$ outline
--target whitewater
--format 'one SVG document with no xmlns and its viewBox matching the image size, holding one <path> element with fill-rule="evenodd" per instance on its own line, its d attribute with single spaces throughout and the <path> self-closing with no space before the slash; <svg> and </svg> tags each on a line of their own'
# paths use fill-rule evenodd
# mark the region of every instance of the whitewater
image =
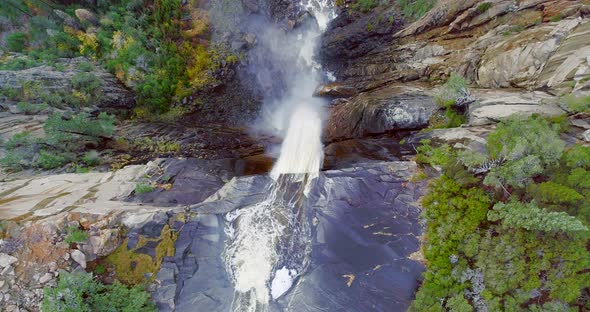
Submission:
<svg viewBox="0 0 590 312">
<path fill-rule="evenodd" d="M 320 80 L 321 68 L 312 58 L 318 39 L 329 23 L 335 16 L 331 0 L 304 1 L 300 5 L 314 16 L 318 26 L 306 31 L 298 37 L 298 45 L 297 62 L 303 64 L 297 78 L 293 77 L 289 92 L 275 112 L 274 119 L 268 122 L 277 123 L 278 136 L 283 138 L 279 156 L 270 173 L 273 182 L 268 185 L 266 199 L 256 204 L 227 214 L 225 231 L 228 237 L 223 257 L 228 272 L 234 285 L 235 291 L 232 306 L 232 311 L 268 311 L 270 302 L 279 298 L 287 292 L 304 272 L 309 264 L 311 249 L 310 221 L 304 204 L 306 196 L 319 174 L 323 159 L 323 147 L 321 139 L 323 114 L 323 102 L 312 95 Z"/>
</svg>

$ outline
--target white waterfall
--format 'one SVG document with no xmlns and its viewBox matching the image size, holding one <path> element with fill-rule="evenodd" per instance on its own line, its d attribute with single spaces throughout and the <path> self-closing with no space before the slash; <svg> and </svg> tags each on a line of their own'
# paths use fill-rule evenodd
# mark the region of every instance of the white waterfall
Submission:
<svg viewBox="0 0 590 312">
<path fill-rule="evenodd" d="M 311 95 L 319 82 L 319 72 L 321 68 L 312 58 L 319 37 L 335 14 L 333 13 L 332 0 L 302 0 L 301 6 L 312 14 L 319 26 L 300 35 L 297 41 L 298 50 L 296 63 L 304 64 L 298 76 L 291 79 L 288 96 L 281 100 L 281 106 L 275 113 L 273 122 L 283 138 L 279 156 L 271 172 L 274 182 L 269 186 L 267 198 L 263 202 L 226 214 L 227 223 L 226 232 L 228 236 L 224 259 L 236 291 L 232 306 L 232 311 L 267 311 L 271 300 L 276 300 L 290 289 L 297 277 L 303 274 L 308 264 L 311 251 L 310 228 L 302 202 L 313 180 L 318 176 L 323 160 L 323 148 L 321 140 L 323 112 L 323 103 Z"/>
</svg>

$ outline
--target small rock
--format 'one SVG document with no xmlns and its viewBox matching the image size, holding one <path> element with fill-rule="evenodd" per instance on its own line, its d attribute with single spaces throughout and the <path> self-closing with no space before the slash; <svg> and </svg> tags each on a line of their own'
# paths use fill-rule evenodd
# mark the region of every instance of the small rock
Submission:
<svg viewBox="0 0 590 312">
<path fill-rule="evenodd" d="M 84 21 L 89 22 L 96 26 L 100 23 L 98 19 L 93 13 L 88 10 L 84 9 L 76 9 L 75 12 L 76 17 L 81 21 L 84 22 Z"/>
<path fill-rule="evenodd" d="M 57 263 L 55 262 L 50 262 L 48 265 L 49 272 L 53 272 L 57 271 L 58 267 Z"/>
<path fill-rule="evenodd" d="M 582 133 L 582 135 L 583 139 L 587 142 L 590 142 L 590 130 L 586 130 L 586 131 Z"/>
<path fill-rule="evenodd" d="M 39 283 L 42 284 L 44 284 L 50 281 L 53 277 L 54 276 L 50 273 L 46 273 L 39 279 Z"/>
<path fill-rule="evenodd" d="M 12 266 L 8 266 L 4 268 L 0 273 L 1 276 L 14 276 L 15 274 L 14 268 Z"/>
<path fill-rule="evenodd" d="M 86 267 L 86 256 L 81 251 L 76 249 L 71 252 L 71 256 L 73 260 L 77 263 L 83 268 L 85 269 Z"/>
<path fill-rule="evenodd" d="M 18 261 L 18 259 L 14 257 L 4 253 L 0 253 L 0 267 L 3 268 L 7 267 Z"/>
<path fill-rule="evenodd" d="M 69 253 L 65 253 L 63 257 L 64 260 L 67 261 L 70 259 L 70 254 Z"/>
</svg>

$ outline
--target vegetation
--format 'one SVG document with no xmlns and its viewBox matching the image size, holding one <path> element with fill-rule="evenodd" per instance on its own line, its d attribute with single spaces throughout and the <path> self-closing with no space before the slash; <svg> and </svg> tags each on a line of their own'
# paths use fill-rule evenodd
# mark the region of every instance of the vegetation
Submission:
<svg viewBox="0 0 590 312">
<path fill-rule="evenodd" d="M 26 54 L 29 58 L 17 58 L 0 65 L 1 68 L 16 69 L 31 67 L 44 62 L 52 64 L 57 58 L 85 56 L 105 67 L 136 92 L 142 115 L 160 114 L 168 111 L 173 103 L 194 92 L 206 88 L 216 82 L 215 71 L 224 63 L 235 63 L 238 59 L 225 46 L 209 45 L 208 15 L 193 5 L 182 5 L 180 0 L 100 0 L 91 8 L 100 22 L 94 26 L 91 22 L 69 23 L 67 19 L 78 20 L 72 13 L 79 5 L 59 5 L 60 13 L 55 13 L 41 2 L 29 1 L 23 4 L 22 8 L 30 17 L 9 7 L 2 7 L 0 11 L 15 24 L 22 24 L 21 15 L 24 20 L 28 20 L 23 32 L 14 32 L 7 37 L 6 44 L 9 50 Z M 82 72 L 72 79 L 74 87 L 80 94 L 73 94 L 83 104 L 94 99 L 99 81 L 88 72 L 92 70 L 92 63 L 82 63 L 79 68 Z"/>
<path fill-rule="evenodd" d="M 417 19 L 421 17 L 433 8 L 436 3 L 436 0 L 396 0 L 398 5 L 401 9 L 405 17 L 409 19 Z"/>
<path fill-rule="evenodd" d="M 89 237 L 87 232 L 83 231 L 76 227 L 69 227 L 65 230 L 67 230 L 67 235 L 65 239 L 63 240 L 67 243 L 78 243 L 87 241 Z"/>
<path fill-rule="evenodd" d="M 497 125 L 497 130 L 489 135 L 486 155 L 468 151 L 455 151 L 448 145 L 433 147 L 426 140 L 418 149 L 417 160 L 423 164 L 438 166 L 443 173 L 430 183 L 430 192 L 422 200 L 427 228 L 423 250 L 429 268 L 424 274 L 424 282 L 411 306 L 411 311 L 471 311 L 484 307 L 489 311 L 561 311 L 586 310 L 590 308 L 590 252 L 587 248 L 590 236 L 590 147 L 577 145 L 567 148 L 558 135 L 560 127 L 536 116 L 526 119 L 511 118 Z"/>
<path fill-rule="evenodd" d="M 565 104 L 566 108 L 572 112 L 577 113 L 581 112 L 588 111 L 590 110 L 590 96 L 576 96 L 572 94 L 566 96 L 562 98 L 563 103 Z"/>
<path fill-rule="evenodd" d="M 465 114 L 468 104 L 474 101 L 470 94 L 468 82 L 464 78 L 459 75 L 452 73 L 447 81 L 440 87 L 439 87 L 435 96 L 435 102 L 442 108 L 442 113 L 436 114 L 430 123 L 433 128 L 446 128 L 457 127 L 466 122 Z"/>
<path fill-rule="evenodd" d="M 96 165 L 96 157 L 88 153 L 82 155 L 87 147 L 98 147 L 104 144 L 104 141 L 111 139 L 114 131 L 115 117 L 102 112 L 95 119 L 84 113 L 75 114 L 67 117 L 54 112 L 44 124 L 45 138 L 34 137 L 29 131 L 16 134 L 4 143 L 6 153 L 0 160 L 0 166 L 13 171 L 31 168 L 53 169 L 62 167 L 67 164 L 75 161 L 82 156 L 85 163 L 89 165 Z"/>
<path fill-rule="evenodd" d="M 141 182 L 143 183 L 138 183 L 135 188 L 135 193 L 139 195 L 151 192 L 156 188 L 150 184 L 145 183 Z"/>
<path fill-rule="evenodd" d="M 379 5 L 379 1 L 377 0 L 356 0 L 351 6 L 352 9 L 355 10 L 364 12 L 368 12 L 375 8 Z"/>
<path fill-rule="evenodd" d="M 150 300 L 150 295 L 145 289 L 140 286 L 135 286 L 130 288 L 116 281 L 111 285 L 104 285 L 97 281 L 91 273 L 82 272 L 74 273 L 65 272 L 60 272 L 60 277 L 57 286 L 54 288 L 45 287 L 44 292 L 45 294 L 42 307 L 42 311 L 46 312 L 67 311 L 105 312 L 116 311 L 157 311 L 156 307 Z"/>
<path fill-rule="evenodd" d="M 489 10 L 492 6 L 493 4 L 489 2 L 482 2 L 484 3 L 480 3 L 477 7 L 478 12 L 480 13 L 484 13 Z"/>
</svg>

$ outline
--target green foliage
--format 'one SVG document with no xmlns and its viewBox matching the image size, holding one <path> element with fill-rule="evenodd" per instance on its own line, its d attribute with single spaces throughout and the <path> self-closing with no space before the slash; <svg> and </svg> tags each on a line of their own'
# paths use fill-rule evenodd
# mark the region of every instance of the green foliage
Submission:
<svg viewBox="0 0 590 312">
<path fill-rule="evenodd" d="M 85 153 L 85 154 L 82 159 L 82 160 L 86 165 L 90 166 L 94 166 L 99 165 L 101 161 L 100 156 L 98 152 L 94 150 L 92 150 Z"/>
<path fill-rule="evenodd" d="M 143 183 L 138 183 L 135 188 L 135 193 L 139 195 L 147 193 L 154 191 L 155 187 L 150 184 L 145 183 L 141 182 Z"/>
<path fill-rule="evenodd" d="M 43 111 L 48 108 L 48 105 L 44 103 L 38 104 L 34 104 L 27 102 L 19 102 L 18 104 L 17 102 L 17 107 L 19 110 L 27 115 L 33 115 Z"/>
<path fill-rule="evenodd" d="M 14 32 L 6 36 L 6 45 L 9 51 L 16 52 L 23 52 L 26 46 L 27 39 L 27 35 L 25 33 L 21 32 Z"/>
<path fill-rule="evenodd" d="M 101 86 L 100 80 L 93 74 L 85 72 L 80 72 L 75 74 L 72 78 L 72 85 L 74 89 L 84 92 L 90 95 L 96 96 Z"/>
<path fill-rule="evenodd" d="M 489 221 L 497 221 L 501 220 L 503 225 L 507 227 L 518 228 L 523 228 L 527 230 L 531 230 L 547 232 L 566 232 L 587 231 L 587 228 L 579 220 L 574 217 L 562 212 L 549 212 L 544 209 L 539 208 L 535 203 L 524 203 L 516 201 L 512 201 L 508 203 L 499 203 L 495 204 L 493 209 L 488 214 Z"/>
<path fill-rule="evenodd" d="M 357 11 L 368 12 L 377 7 L 379 4 L 378 0 L 356 0 L 351 6 L 352 9 Z"/>
<path fill-rule="evenodd" d="M 9 60 L 2 63 L 0 63 L 0 70 L 21 70 L 30 68 L 38 66 L 39 64 L 38 62 L 34 60 L 27 57 L 17 57 L 9 59 Z"/>
<path fill-rule="evenodd" d="M 584 198 L 583 196 L 575 190 L 571 188 L 561 184 L 556 183 L 552 181 L 549 181 L 538 184 L 534 184 L 529 192 L 537 199 L 542 203 L 548 203 L 561 204 L 574 203 Z"/>
<path fill-rule="evenodd" d="M 106 139 L 113 137 L 115 117 L 102 112 L 95 120 L 84 113 L 75 114 L 66 118 L 55 112 L 45 121 L 44 128 L 46 136 L 42 138 L 35 138 L 28 132 L 19 133 L 10 138 L 4 145 L 7 151 L 0 161 L 0 165 L 8 169 L 17 171 L 27 168 L 33 168 L 52 169 L 61 167 L 75 160 L 88 147 L 93 146 L 98 147 Z M 97 154 L 90 151 L 83 156 L 82 160 L 89 165 L 97 165 L 100 161 Z"/>
<path fill-rule="evenodd" d="M 515 187 L 523 187 L 529 184 L 534 176 L 542 173 L 545 168 L 558 162 L 565 148 L 565 143 L 559 137 L 556 129 L 552 128 L 546 120 L 535 118 L 524 119 L 515 117 L 499 123 L 496 130 L 488 136 L 487 148 L 491 158 L 496 159 L 501 159 L 506 161 L 502 167 L 494 168 L 490 174 L 486 177 L 485 184 L 497 187 L 508 185 Z"/>
<path fill-rule="evenodd" d="M 83 272 L 76 273 L 60 272 L 60 277 L 56 288 L 44 288 L 45 294 L 42 307 L 42 311 L 47 312 L 103 312 L 120 311 L 124 312 L 141 311 L 157 311 L 150 299 L 149 293 L 140 286 L 136 286 L 129 288 L 117 281 L 111 285 L 104 285 L 95 280 L 91 274 Z"/>
<path fill-rule="evenodd" d="M 69 227 L 65 230 L 67 230 L 67 235 L 64 240 L 65 242 L 69 244 L 74 243 L 80 243 L 84 242 L 88 240 L 89 236 L 87 232 L 83 231 L 76 227 Z"/>
<path fill-rule="evenodd" d="M 63 166 L 68 163 L 71 159 L 67 155 L 63 154 L 58 154 L 53 152 L 49 152 L 44 150 L 40 150 L 37 162 L 37 164 L 40 168 L 48 170 L 58 168 Z"/>
<path fill-rule="evenodd" d="M 482 154 L 470 151 L 455 152 L 450 148 L 443 152 L 425 145 L 418 148 L 417 161 L 442 167 L 442 176 L 431 183 L 429 194 L 422 199 L 423 213 L 427 230 L 423 247 L 428 269 L 424 274 L 424 281 L 411 307 L 410 311 L 469 311 L 477 306 L 485 305 L 489 311 L 578 311 L 590 306 L 590 298 L 586 295 L 590 285 L 590 259 L 588 227 L 590 223 L 590 147 L 575 145 L 565 152 L 565 143 L 559 139 L 558 132 L 563 130 L 561 122 L 552 125 L 546 120 L 533 117 L 528 119 L 510 119 L 497 125 L 497 130 L 488 136 L 488 154 Z M 478 174 L 474 176 L 467 169 Z"/>
<path fill-rule="evenodd" d="M 431 147 L 431 140 L 424 139 L 420 141 L 421 145 L 416 148 L 416 162 L 421 164 L 425 164 L 433 166 L 444 166 L 450 161 L 452 154 L 450 145 L 444 144 L 438 147 Z"/>
<path fill-rule="evenodd" d="M 433 8 L 436 3 L 436 0 L 396 0 L 397 4 L 401 9 L 405 17 L 409 19 L 417 19 L 421 17 Z"/>
<path fill-rule="evenodd" d="M 473 235 L 485 219 L 489 206 L 490 199 L 483 191 L 477 188 L 466 188 L 457 183 L 451 178 L 443 174 L 440 178 L 433 181 L 430 186 L 430 192 L 422 199 L 423 215 L 426 221 L 426 243 L 423 251 L 429 267 L 429 271 L 424 274 L 424 283 L 420 290 L 417 294 L 410 311 L 428 311 L 443 310 L 440 298 L 448 297 L 455 298 L 449 304 L 457 307 L 464 306 L 465 302 L 458 297 L 462 294 L 464 288 L 453 275 L 453 267 L 452 258 L 459 255 L 461 250 L 461 245 Z"/>
<path fill-rule="evenodd" d="M 461 76 L 457 74 L 452 73 L 447 81 L 437 90 L 437 94 L 435 96 L 435 100 L 438 105 L 444 108 L 449 108 L 455 104 L 458 99 L 464 96 L 469 93 L 469 85 L 467 81 Z"/>
<path fill-rule="evenodd" d="M 576 96 L 572 94 L 571 94 L 562 98 L 562 100 L 567 108 L 571 111 L 575 113 L 577 113 L 585 111 L 590 110 L 590 96 Z"/>
<path fill-rule="evenodd" d="M 484 3 L 480 3 L 477 7 L 478 12 L 480 13 L 484 13 L 489 10 L 492 6 L 492 3 L 488 2 L 482 2 Z"/>
<path fill-rule="evenodd" d="M 565 163 L 568 167 L 573 168 L 583 167 L 590 169 L 590 146 L 576 145 L 565 153 Z"/>
</svg>

